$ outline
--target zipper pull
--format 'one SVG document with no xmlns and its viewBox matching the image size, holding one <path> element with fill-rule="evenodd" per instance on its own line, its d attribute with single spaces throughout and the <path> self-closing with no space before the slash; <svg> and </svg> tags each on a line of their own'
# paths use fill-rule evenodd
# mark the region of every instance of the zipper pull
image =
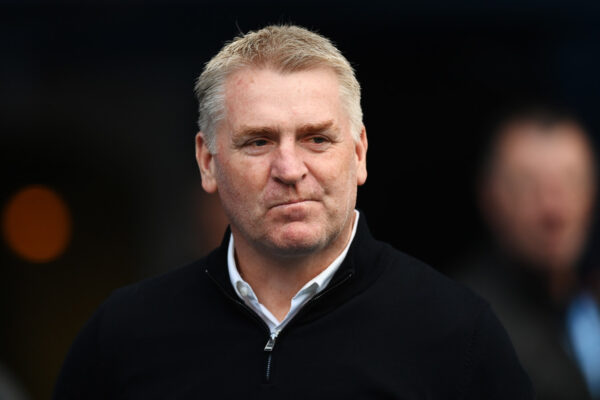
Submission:
<svg viewBox="0 0 600 400">
<path fill-rule="evenodd" d="M 273 349 L 275 345 L 276 340 L 279 332 L 277 331 L 271 333 L 269 338 L 264 348 L 264 351 L 267 352 L 271 352 Z"/>
</svg>

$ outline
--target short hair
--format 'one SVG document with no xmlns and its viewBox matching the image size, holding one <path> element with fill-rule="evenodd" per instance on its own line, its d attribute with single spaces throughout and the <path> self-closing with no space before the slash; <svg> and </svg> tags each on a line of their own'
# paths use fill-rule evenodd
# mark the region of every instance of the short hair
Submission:
<svg viewBox="0 0 600 400">
<path fill-rule="evenodd" d="M 360 103 L 361 90 L 353 68 L 347 60 L 329 39 L 299 26 L 289 25 L 272 25 L 259 30 L 240 35 L 223 47 L 205 66 L 195 85 L 195 92 L 199 102 L 199 115 L 198 124 L 205 137 L 209 151 L 214 154 L 216 150 L 215 140 L 217 123 L 224 118 L 225 108 L 225 82 L 228 76 L 246 67 L 255 67 L 274 68 L 281 73 L 288 73 L 322 67 L 331 68 L 339 80 L 340 98 L 350 120 L 350 125 L 354 139 L 358 141 L 362 127 L 362 111 Z"/>
</svg>

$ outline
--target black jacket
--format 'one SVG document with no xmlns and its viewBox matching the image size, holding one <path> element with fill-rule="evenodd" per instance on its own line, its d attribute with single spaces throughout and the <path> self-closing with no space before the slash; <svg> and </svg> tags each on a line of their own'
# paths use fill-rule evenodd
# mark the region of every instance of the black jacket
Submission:
<svg viewBox="0 0 600 400">
<path fill-rule="evenodd" d="M 98 310 L 81 332 L 69 352 L 55 388 L 55 399 L 117 398 L 150 399 L 256 399 L 533 399 L 532 388 L 516 357 L 509 339 L 485 301 L 420 262 L 372 238 L 362 214 L 356 235 L 345 260 L 326 289 L 309 301 L 281 332 L 271 353 L 264 350 L 270 333 L 266 325 L 238 299 L 230 283 L 226 264 L 228 234 L 221 246 L 204 259 L 188 266 L 116 291 Z"/>
</svg>

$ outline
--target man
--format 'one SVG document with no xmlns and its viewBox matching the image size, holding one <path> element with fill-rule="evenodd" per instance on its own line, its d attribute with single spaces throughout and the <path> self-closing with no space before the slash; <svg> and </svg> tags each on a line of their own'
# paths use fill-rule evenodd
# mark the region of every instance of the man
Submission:
<svg viewBox="0 0 600 400">
<path fill-rule="evenodd" d="M 196 155 L 205 191 L 218 193 L 231 225 L 220 247 L 209 256 L 189 266 L 115 292 L 97 312 L 74 343 L 57 384 L 55 398 L 115 397 L 132 398 L 231 398 L 316 399 L 346 398 L 532 399 L 531 386 L 514 353 L 507 336 L 485 302 L 419 262 L 372 238 L 363 215 L 354 210 L 358 185 L 365 183 L 367 142 L 360 104 L 360 87 L 347 60 L 326 38 L 296 26 L 272 26 L 235 38 L 207 64 L 196 85 L 200 106 L 200 132 L 196 138 Z"/>
<path fill-rule="evenodd" d="M 584 380 L 571 353 L 577 355 L 582 344 L 571 332 L 592 326 L 587 318 L 574 318 L 571 326 L 565 325 L 564 317 L 572 300 L 579 291 L 578 269 L 590 226 L 595 195 L 595 167 L 590 144 L 582 127 L 573 116 L 561 110 L 546 106 L 536 105 L 517 108 L 505 116 L 495 128 L 483 168 L 479 189 L 481 209 L 492 234 L 494 245 L 486 249 L 471 262 L 473 269 L 463 272 L 462 279 L 490 302 L 510 335 L 520 359 L 531 377 L 539 399 L 589 399 Z M 593 353 L 593 344 L 580 355 L 600 359 L 600 348 Z M 579 307 L 571 310 L 579 315 L 587 315 L 587 311 Z M 596 333 L 587 331 L 588 336 L 600 337 L 600 325 Z M 578 302 L 587 308 L 591 301 Z"/>
</svg>

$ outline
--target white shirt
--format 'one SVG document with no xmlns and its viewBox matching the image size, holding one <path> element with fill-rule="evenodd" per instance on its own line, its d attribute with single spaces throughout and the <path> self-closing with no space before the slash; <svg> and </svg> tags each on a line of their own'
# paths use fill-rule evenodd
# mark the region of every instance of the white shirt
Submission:
<svg viewBox="0 0 600 400">
<path fill-rule="evenodd" d="M 290 310 L 283 320 L 279 321 L 264 305 L 260 303 L 252 288 L 241 276 L 238 271 L 234 255 L 234 239 L 231 234 L 228 249 L 228 268 L 230 280 L 236 293 L 244 302 L 249 307 L 256 312 L 267 325 L 269 327 L 272 337 L 276 337 L 279 332 L 310 299 L 325 288 L 343 261 L 354 238 L 358 224 L 359 212 L 355 210 L 356 216 L 353 227 L 351 237 L 346 246 L 339 256 L 324 270 L 318 275 L 306 283 L 291 300 Z"/>
</svg>

